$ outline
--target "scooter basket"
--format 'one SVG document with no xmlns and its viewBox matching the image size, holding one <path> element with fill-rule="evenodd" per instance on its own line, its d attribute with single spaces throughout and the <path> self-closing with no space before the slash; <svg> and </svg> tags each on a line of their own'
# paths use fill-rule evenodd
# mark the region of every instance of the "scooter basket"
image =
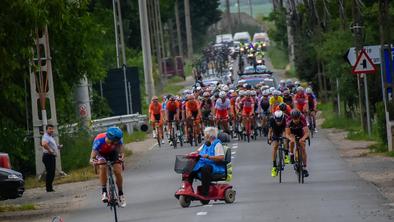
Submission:
<svg viewBox="0 0 394 222">
<path fill-rule="evenodd" d="M 184 155 L 176 155 L 176 157 L 174 169 L 175 172 L 181 174 L 186 173 L 191 173 L 196 163 L 196 160 L 188 157 Z"/>
</svg>

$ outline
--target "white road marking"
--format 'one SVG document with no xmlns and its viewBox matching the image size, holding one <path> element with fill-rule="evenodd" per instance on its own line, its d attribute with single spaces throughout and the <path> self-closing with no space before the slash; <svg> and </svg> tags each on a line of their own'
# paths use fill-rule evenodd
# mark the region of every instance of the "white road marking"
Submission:
<svg viewBox="0 0 394 222">
<path fill-rule="evenodd" d="M 237 153 L 234 151 L 230 153 L 233 155 Z"/>
<path fill-rule="evenodd" d="M 195 215 L 200 216 L 206 216 L 207 214 L 207 212 L 199 212 Z"/>
<path fill-rule="evenodd" d="M 214 205 L 211 204 L 207 204 L 209 205 L 205 205 L 202 207 L 212 207 Z"/>
</svg>

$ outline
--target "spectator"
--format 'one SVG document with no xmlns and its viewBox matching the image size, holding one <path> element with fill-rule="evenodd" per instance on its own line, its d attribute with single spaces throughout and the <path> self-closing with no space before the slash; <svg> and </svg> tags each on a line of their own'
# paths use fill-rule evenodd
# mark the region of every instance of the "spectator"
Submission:
<svg viewBox="0 0 394 222">
<path fill-rule="evenodd" d="M 56 164 L 56 157 L 59 151 L 60 146 L 57 144 L 53 136 L 54 130 L 54 126 L 50 124 L 49 123 L 46 127 L 46 132 L 43 136 L 41 142 L 41 144 L 43 148 L 43 156 L 42 160 L 45 166 L 46 172 L 46 191 L 49 192 L 54 192 L 53 187 L 53 181 L 55 176 Z"/>
</svg>

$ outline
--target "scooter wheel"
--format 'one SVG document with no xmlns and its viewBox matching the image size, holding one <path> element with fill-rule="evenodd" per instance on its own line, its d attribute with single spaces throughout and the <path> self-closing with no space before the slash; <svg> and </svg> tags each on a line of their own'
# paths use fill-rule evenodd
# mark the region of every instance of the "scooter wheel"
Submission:
<svg viewBox="0 0 394 222">
<path fill-rule="evenodd" d="M 235 194 L 236 194 L 235 190 L 229 189 L 228 188 L 225 192 L 224 196 L 226 204 L 227 203 L 233 203 L 235 200 Z"/>
<path fill-rule="evenodd" d="M 181 206 L 181 207 L 185 208 L 189 207 L 191 203 L 191 199 L 189 197 L 182 195 L 180 195 L 179 198 L 179 202 Z"/>
<path fill-rule="evenodd" d="M 208 205 L 210 201 L 211 200 L 200 200 L 201 204 L 204 205 Z"/>
</svg>

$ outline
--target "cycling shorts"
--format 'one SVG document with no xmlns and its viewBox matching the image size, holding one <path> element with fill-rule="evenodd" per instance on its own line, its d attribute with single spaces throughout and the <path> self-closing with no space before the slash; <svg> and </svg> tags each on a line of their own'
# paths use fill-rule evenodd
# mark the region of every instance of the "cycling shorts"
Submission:
<svg viewBox="0 0 394 222">
<path fill-rule="evenodd" d="M 118 149 L 116 149 L 110 152 L 105 154 L 99 153 L 99 155 L 97 155 L 96 159 L 98 160 L 113 161 L 111 162 L 119 160 L 119 153 Z"/>
<path fill-rule="evenodd" d="M 168 121 L 170 122 L 174 121 L 174 118 L 177 112 L 168 111 L 168 119 L 169 117 Z"/>
<path fill-rule="evenodd" d="M 153 114 L 154 118 L 154 120 L 158 121 L 156 122 L 160 121 L 161 118 L 161 114 Z"/>
<path fill-rule="evenodd" d="M 226 110 L 216 110 L 216 118 L 219 119 L 227 119 L 228 117 L 228 111 Z"/>
</svg>

